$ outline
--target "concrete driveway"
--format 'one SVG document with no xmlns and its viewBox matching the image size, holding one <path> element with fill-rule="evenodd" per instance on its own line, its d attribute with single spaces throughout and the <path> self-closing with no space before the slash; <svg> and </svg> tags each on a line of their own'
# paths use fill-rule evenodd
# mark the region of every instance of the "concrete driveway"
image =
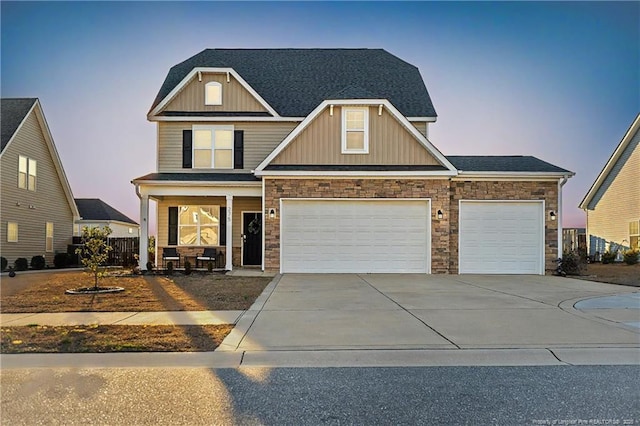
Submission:
<svg viewBox="0 0 640 426">
<path fill-rule="evenodd" d="M 543 276 L 513 276 L 381 274 L 285 274 L 274 281 L 239 322 L 236 328 L 223 344 L 220 350 L 257 351 L 428 349 L 609 348 L 638 348 L 640 339 L 640 329 L 634 327 L 640 318 L 640 300 L 635 288 L 566 278 Z M 625 301 L 622 305 L 589 303 L 574 307 L 575 303 L 584 299 L 595 301 L 601 297 L 633 293 L 629 296 L 617 296 Z"/>
</svg>

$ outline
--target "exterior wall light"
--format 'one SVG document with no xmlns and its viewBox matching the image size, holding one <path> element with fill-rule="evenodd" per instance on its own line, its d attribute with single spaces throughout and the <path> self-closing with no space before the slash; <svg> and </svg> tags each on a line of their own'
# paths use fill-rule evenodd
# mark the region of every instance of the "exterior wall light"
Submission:
<svg viewBox="0 0 640 426">
<path fill-rule="evenodd" d="M 437 219 L 441 219 L 443 218 L 443 214 L 442 210 L 438 210 L 437 213 Z"/>
<path fill-rule="evenodd" d="M 555 221 L 556 219 L 556 213 L 554 211 L 550 211 L 549 216 L 552 221 Z"/>
<path fill-rule="evenodd" d="M 276 209 L 272 208 L 268 212 L 270 220 L 271 219 L 275 219 L 276 217 Z"/>
</svg>

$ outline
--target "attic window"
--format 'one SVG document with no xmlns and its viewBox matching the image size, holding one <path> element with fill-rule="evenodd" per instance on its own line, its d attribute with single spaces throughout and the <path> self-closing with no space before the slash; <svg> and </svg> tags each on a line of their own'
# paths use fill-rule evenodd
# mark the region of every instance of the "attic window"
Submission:
<svg viewBox="0 0 640 426">
<path fill-rule="evenodd" d="M 222 105 L 222 87 L 221 83 L 217 82 L 210 82 L 205 85 L 205 105 Z"/>
<path fill-rule="evenodd" d="M 365 108 L 342 108 L 342 154 L 367 154 L 369 147 L 368 134 L 369 110 L 366 106 Z"/>
</svg>

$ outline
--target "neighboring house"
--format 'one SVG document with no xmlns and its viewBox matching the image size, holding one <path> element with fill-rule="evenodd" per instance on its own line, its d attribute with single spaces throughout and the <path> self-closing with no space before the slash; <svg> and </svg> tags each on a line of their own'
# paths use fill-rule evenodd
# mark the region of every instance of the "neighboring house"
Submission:
<svg viewBox="0 0 640 426">
<path fill-rule="evenodd" d="M 67 246 L 72 240 L 74 220 L 78 214 L 71 190 L 56 149 L 39 100 L 35 98 L 3 98 L 0 105 L 1 115 L 1 206 L 0 249 L 1 255 L 7 259 L 10 266 L 19 257 L 30 259 L 36 255 L 44 255 L 48 264 L 53 264 L 53 259 L 56 252 L 67 252 Z"/>
<path fill-rule="evenodd" d="M 640 224 L 640 149 L 638 148 L 640 139 L 640 114 L 638 114 L 628 130 L 589 190 L 580 205 L 587 215 L 587 242 L 590 255 L 601 254 L 611 248 L 615 251 L 619 248 L 639 248 Z"/>
<path fill-rule="evenodd" d="M 445 156 L 428 140 L 428 126 L 436 120 L 436 112 L 417 68 L 381 49 L 208 49 L 171 68 L 149 112 L 148 119 L 157 123 L 157 171 L 132 180 L 141 201 L 141 260 L 146 247 L 149 199 L 157 201 L 158 257 L 166 247 L 176 248 L 181 256 L 194 256 L 211 246 L 225 253 L 225 269 L 250 265 L 282 272 L 543 273 L 554 269 L 561 241 L 561 189 L 573 173 L 530 156 Z"/>
<path fill-rule="evenodd" d="M 96 198 L 76 198 L 75 200 L 81 219 L 75 221 L 75 225 L 74 234 L 79 236 L 83 227 L 102 227 L 109 226 L 112 231 L 109 238 L 124 238 L 139 237 L 139 226 L 136 222 L 103 201 Z"/>
</svg>

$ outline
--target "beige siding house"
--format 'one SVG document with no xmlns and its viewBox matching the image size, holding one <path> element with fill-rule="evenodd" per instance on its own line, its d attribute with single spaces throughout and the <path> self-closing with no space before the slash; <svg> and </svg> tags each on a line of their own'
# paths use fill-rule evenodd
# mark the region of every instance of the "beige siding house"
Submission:
<svg viewBox="0 0 640 426">
<path fill-rule="evenodd" d="M 591 187 L 580 205 L 587 215 L 587 239 L 589 255 L 601 254 L 607 250 L 616 250 L 620 248 L 639 248 L 640 226 L 640 114 L 638 114 L 619 144 Z"/>
<path fill-rule="evenodd" d="M 1 163 L 1 203 L 0 250 L 2 256 L 6 258 L 11 266 L 17 258 L 23 257 L 29 260 L 36 255 L 44 255 L 48 264 L 52 266 L 55 253 L 67 251 L 67 246 L 72 240 L 74 219 L 79 217 L 72 193 L 38 99 L 33 98 L 7 99 L 1 101 L 2 140 Z"/>
<path fill-rule="evenodd" d="M 140 199 L 141 245 L 141 266 L 146 264 L 149 200 L 156 201 L 158 232 L 155 264 L 163 263 L 162 254 L 177 252 L 181 262 L 193 261 L 207 249 L 216 249 L 218 268 L 252 267 L 283 272 L 489 273 L 542 274 L 553 269 L 562 240 L 561 217 L 562 186 L 574 173 L 530 156 L 446 156 L 428 139 L 429 128 L 438 118 L 418 68 L 381 49 L 207 49 L 171 68 L 146 117 L 157 124 L 158 170 L 132 180 Z"/>
</svg>

